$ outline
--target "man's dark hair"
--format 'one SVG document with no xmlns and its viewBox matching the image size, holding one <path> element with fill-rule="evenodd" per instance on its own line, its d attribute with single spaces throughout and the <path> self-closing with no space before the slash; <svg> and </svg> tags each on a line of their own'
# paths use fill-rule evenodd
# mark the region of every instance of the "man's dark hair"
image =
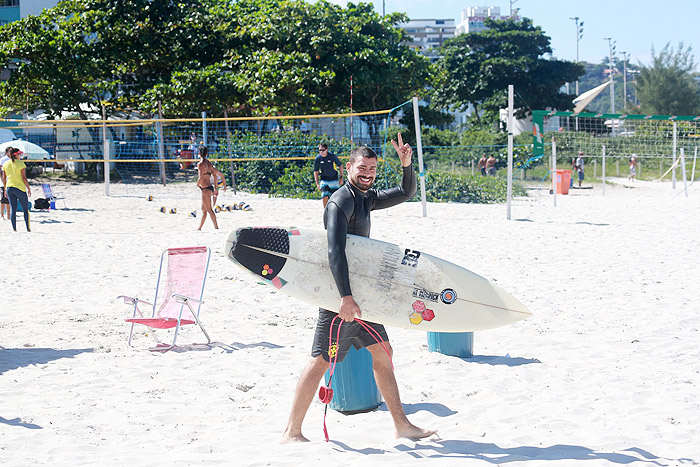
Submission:
<svg viewBox="0 0 700 467">
<path fill-rule="evenodd" d="M 363 157 L 369 158 L 373 158 L 377 159 L 378 157 L 376 153 L 368 146 L 359 146 L 352 149 L 350 153 L 349 160 L 350 164 L 354 164 L 357 159 Z"/>
<path fill-rule="evenodd" d="M 319 146 L 322 147 L 322 148 L 327 150 L 328 149 L 328 145 L 325 143 L 319 143 Z"/>
</svg>

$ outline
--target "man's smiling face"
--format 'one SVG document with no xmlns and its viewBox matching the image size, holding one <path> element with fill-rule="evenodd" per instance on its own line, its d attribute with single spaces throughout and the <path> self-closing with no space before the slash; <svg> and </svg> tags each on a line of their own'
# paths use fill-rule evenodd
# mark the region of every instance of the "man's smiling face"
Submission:
<svg viewBox="0 0 700 467">
<path fill-rule="evenodd" d="M 349 181 L 356 187 L 362 191 L 365 192 L 371 188 L 376 177 L 377 165 L 377 159 L 362 156 L 357 158 L 354 163 L 348 162 L 346 166 Z"/>
</svg>

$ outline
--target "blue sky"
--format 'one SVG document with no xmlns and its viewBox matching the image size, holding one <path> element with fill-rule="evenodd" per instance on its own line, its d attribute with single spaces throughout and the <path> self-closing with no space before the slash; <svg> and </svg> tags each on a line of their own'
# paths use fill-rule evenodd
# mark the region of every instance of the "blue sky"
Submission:
<svg viewBox="0 0 700 467">
<path fill-rule="evenodd" d="M 657 53 L 669 42 L 675 51 L 681 41 L 687 46 L 692 46 L 695 63 L 700 62 L 700 0 L 537 0 L 515 0 L 512 8 L 519 8 L 521 16 L 531 18 L 536 26 L 540 26 L 550 39 L 555 58 L 576 60 L 576 28 L 573 20 L 568 18 L 578 16 L 584 23 L 583 37 L 579 43 L 579 58 L 583 61 L 598 63 L 609 54 L 608 42 L 602 38 L 610 37 L 615 41 L 619 59 L 623 51 L 629 54 L 631 63 L 648 65 L 651 60 L 651 49 L 653 44 Z M 386 12 L 402 11 L 408 14 L 409 18 L 431 18 L 460 20 L 462 10 L 471 6 L 499 6 L 502 14 L 509 14 L 510 0 L 488 0 L 484 1 L 456 0 L 384 0 Z M 372 0 L 376 11 L 382 13 L 382 0 Z M 333 3 L 346 6 L 347 0 L 329 0 Z"/>
</svg>

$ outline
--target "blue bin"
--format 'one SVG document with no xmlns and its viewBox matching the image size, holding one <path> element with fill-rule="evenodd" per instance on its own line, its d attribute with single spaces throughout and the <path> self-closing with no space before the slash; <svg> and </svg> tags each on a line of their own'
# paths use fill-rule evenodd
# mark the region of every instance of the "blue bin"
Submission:
<svg viewBox="0 0 700 467">
<path fill-rule="evenodd" d="M 332 409 L 345 414 L 368 412 L 374 410 L 383 402 L 374 378 L 372 366 L 372 357 L 369 351 L 364 348 L 357 350 L 352 346 L 342 362 L 337 363 L 333 375 L 332 382 L 333 398 L 328 406 Z M 327 386 L 330 374 L 328 370 L 325 375 L 325 382 Z"/>
<path fill-rule="evenodd" d="M 21 204 L 18 200 L 17 205 L 17 212 L 23 212 L 23 209 Z M 31 211 L 32 209 L 32 202 L 30 201 L 28 201 L 28 211 Z"/>
<path fill-rule="evenodd" d="M 473 332 L 460 333 L 428 332 L 428 345 L 429 351 L 441 353 L 447 355 L 461 357 L 473 357 Z"/>
</svg>

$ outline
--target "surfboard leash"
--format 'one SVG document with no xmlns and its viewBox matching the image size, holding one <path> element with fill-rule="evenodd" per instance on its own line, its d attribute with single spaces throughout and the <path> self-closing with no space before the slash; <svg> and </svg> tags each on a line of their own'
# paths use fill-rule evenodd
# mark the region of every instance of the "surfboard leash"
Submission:
<svg viewBox="0 0 700 467">
<path fill-rule="evenodd" d="M 329 356 L 330 362 L 328 385 L 322 385 L 319 390 L 319 397 L 321 402 L 325 404 L 323 420 L 323 430 L 326 442 L 329 442 L 329 438 L 326 421 L 328 406 L 332 400 L 333 396 L 332 383 L 332 379 L 335 368 L 337 364 L 338 354 L 340 343 L 340 331 L 343 321 L 341 318 L 336 335 L 337 346 L 332 358 L 330 354 L 332 347 L 332 337 L 334 324 L 339 315 L 336 315 L 331 322 L 329 336 Z M 376 340 L 388 355 L 393 371 L 394 367 L 392 357 L 381 336 L 372 326 L 358 318 L 354 319 Z"/>
</svg>

